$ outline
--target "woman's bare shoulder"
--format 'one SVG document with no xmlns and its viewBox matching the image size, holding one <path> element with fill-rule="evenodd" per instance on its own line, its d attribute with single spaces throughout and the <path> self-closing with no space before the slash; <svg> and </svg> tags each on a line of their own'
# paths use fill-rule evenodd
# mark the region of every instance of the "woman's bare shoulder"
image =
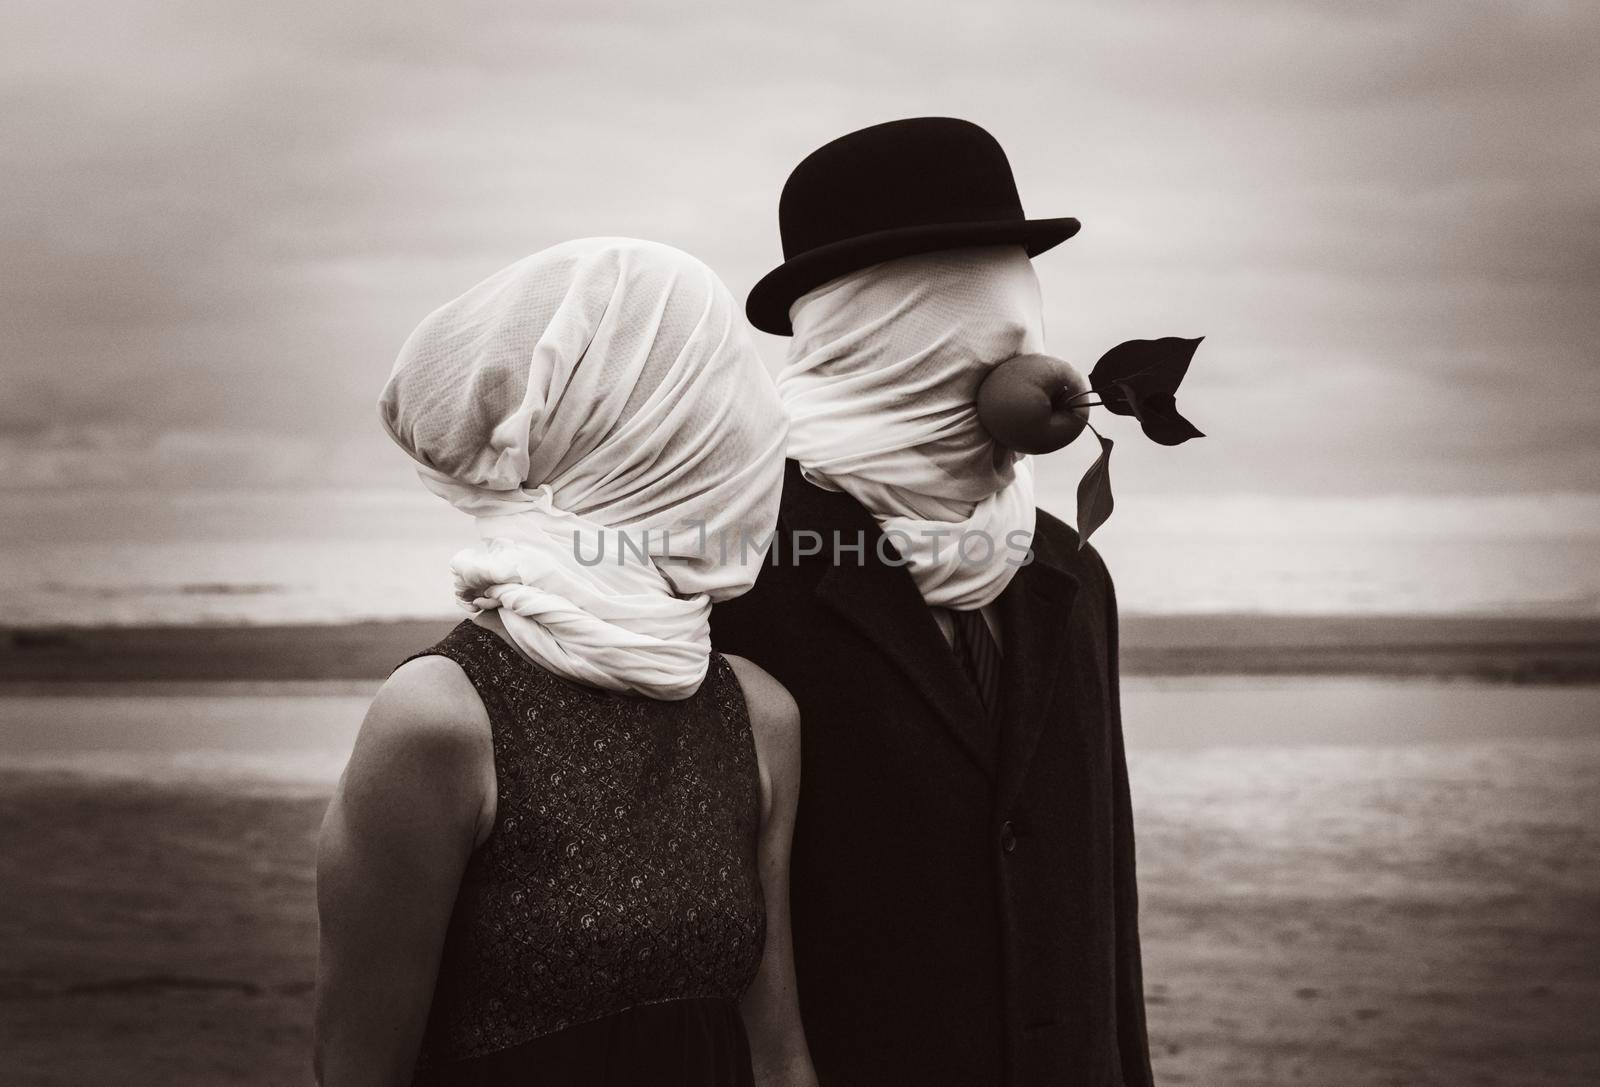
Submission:
<svg viewBox="0 0 1600 1087">
<path fill-rule="evenodd" d="M 746 699 L 753 731 L 776 740 L 797 740 L 800 727 L 800 716 L 797 704 L 787 689 L 776 679 L 758 665 L 745 658 L 729 654 L 723 655 L 733 669 Z"/>
<path fill-rule="evenodd" d="M 470 679 L 457 663 L 443 656 L 431 655 L 409 660 L 389 676 L 376 695 L 362 730 L 370 729 L 392 742 L 474 747 L 491 742 L 487 713 Z"/>
<path fill-rule="evenodd" d="M 440 656 L 424 656 L 403 664 L 382 685 L 366 715 L 345 773 L 341 791 L 346 800 L 368 799 L 386 806 L 394 802 L 415 803 L 419 789 L 468 811 L 476 829 L 475 838 L 481 841 L 492 824 L 495 796 L 492 734 L 487 713 L 469 678 L 457 663 Z"/>
<path fill-rule="evenodd" d="M 781 813 L 784 822 L 791 818 L 798 794 L 801 756 L 801 719 L 797 704 L 786 688 L 762 668 L 745 658 L 724 654 L 739 682 L 745 698 L 762 781 L 764 826 L 770 824 L 774 813 Z"/>
</svg>

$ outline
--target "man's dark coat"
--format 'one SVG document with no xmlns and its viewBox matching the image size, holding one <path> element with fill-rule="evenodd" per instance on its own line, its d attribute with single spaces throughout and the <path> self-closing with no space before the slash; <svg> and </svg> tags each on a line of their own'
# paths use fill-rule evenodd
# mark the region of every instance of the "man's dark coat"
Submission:
<svg viewBox="0 0 1600 1087">
<path fill-rule="evenodd" d="M 1111 582 L 1100 558 L 1055 517 L 1039 512 L 1031 565 L 1022 566 L 997 603 L 1004 648 L 1005 722 L 994 736 L 975 693 L 905 568 L 880 561 L 876 522 L 853 498 L 809 485 L 789 463 L 774 549 L 751 593 L 713 608 L 712 641 L 722 651 L 748 657 L 772 673 L 796 697 L 803 719 L 802 789 L 793 855 L 791 900 L 799 989 L 806 1032 L 823 1087 L 955 1087 L 1150 1084 L 1138 933 L 1133 833 L 1119 709 L 1116 610 Z"/>
</svg>

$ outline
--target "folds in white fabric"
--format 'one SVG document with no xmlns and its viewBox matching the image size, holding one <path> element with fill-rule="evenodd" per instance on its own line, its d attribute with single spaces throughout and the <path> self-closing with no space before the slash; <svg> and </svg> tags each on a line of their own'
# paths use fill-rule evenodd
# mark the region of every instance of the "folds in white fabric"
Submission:
<svg viewBox="0 0 1600 1087">
<path fill-rule="evenodd" d="M 419 463 L 424 485 L 476 519 L 484 545 L 455 556 L 457 595 L 469 608 L 499 608 L 508 631 L 524 651 L 559 674 L 596 686 L 673 700 L 691 695 L 705 675 L 710 650 L 707 619 L 711 602 L 738 595 L 754 583 L 763 555 L 736 542 L 770 535 L 779 501 L 786 429 L 782 407 L 726 287 L 699 261 L 670 247 L 631 239 L 601 238 L 564 243 L 517 262 L 431 314 L 406 342 L 380 401 L 380 416 L 391 437 Z M 583 562 L 610 544 L 602 562 Z"/>
<path fill-rule="evenodd" d="M 927 603 L 961 610 L 991 603 L 1011 580 L 1031 540 L 1035 517 L 1032 471 L 1025 457 L 996 445 L 977 420 L 977 389 L 992 367 L 1015 355 L 1043 349 L 1042 297 L 1032 266 L 1020 245 L 943 251 L 886 262 L 840 277 L 800 298 L 791 309 L 794 337 L 777 385 L 790 421 L 790 452 L 813 483 L 851 494 L 875 515 L 885 536 L 897 546 Z M 977 541 L 963 551 L 955 545 L 964 535 Z"/>
</svg>

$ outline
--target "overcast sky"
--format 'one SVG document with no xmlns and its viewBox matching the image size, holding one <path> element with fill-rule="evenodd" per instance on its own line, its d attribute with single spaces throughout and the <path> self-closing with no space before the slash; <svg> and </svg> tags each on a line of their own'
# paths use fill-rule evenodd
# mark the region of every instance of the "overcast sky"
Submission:
<svg viewBox="0 0 1600 1087">
<path fill-rule="evenodd" d="M 0 487 L 406 484 L 407 461 L 381 437 L 372 404 L 401 342 L 425 312 L 522 255 L 572 236 L 627 233 L 677 244 L 712 264 L 740 296 L 779 258 L 776 199 L 790 167 L 821 142 L 868 123 L 925 113 L 963 116 L 989 127 L 1007 148 L 1030 214 L 1079 216 L 1083 233 L 1040 260 L 1050 348 L 1085 365 L 1126 337 L 1207 334 L 1179 404 L 1211 437 L 1174 450 L 1152 448 L 1116 419 L 1119 492 L 1410 493 L 1600 490 L 1600 3 L 1292 3 L 930 3 L 396 4 L 27 0 L 9 5 L 0 50 L 0 322 Z M 1088 452 L 1074 447 L 1047 467 L 1049 486 L 1070 489 Z M 761 336 L 763 353 L 776 364 L 785 341 Z"/>
</svg>

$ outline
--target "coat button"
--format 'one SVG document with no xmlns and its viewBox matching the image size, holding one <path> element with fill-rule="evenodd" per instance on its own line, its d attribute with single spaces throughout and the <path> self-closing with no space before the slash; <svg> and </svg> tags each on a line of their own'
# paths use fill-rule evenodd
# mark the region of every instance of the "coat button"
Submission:
<svg viewBox="0 0 1600 1087">
<path fill-rule="evenodd" d="M 1003 851 L 1008 854 L 1014 852 L 1017 842 L 1013 825 L 1010 821 L 1006 821 L 1001 828 L 1000 839 L 1000 844 Z"/>
</svg>

